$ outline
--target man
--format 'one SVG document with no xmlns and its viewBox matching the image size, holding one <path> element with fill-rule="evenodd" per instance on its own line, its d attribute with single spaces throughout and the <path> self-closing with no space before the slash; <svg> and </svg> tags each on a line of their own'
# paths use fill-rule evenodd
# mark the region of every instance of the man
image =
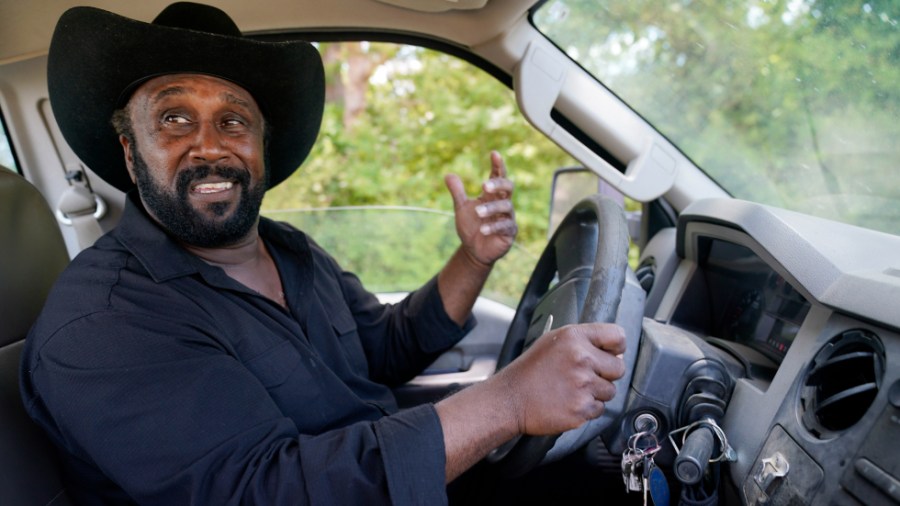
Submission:
<svg viewBox="0 0 900 506">
<path fill-rule="evenodd" d="M 317 52 L 305 42 L 265 43 L 244 39 L 227 14 L 210 7 L 180 2 L 164 10 L 150 25 L 91 8 L 76 8 L 62 15 L 49 51 L 48 82 L 55 116 L 69 144 L 102 178 L 129 193 L 121 224 L 76 258 L 57 284 L 27 341 L 21 377 L 25 407 L 61 449 L 68 491 L 78 503 L 215 504 L 439 504 L 446 501 L 445 485 L 501 444 L 519 434 L 557 434 L 599 415 L 615 391 L 611 382 L 623 374 L 621 329 L 597 324 L 552 331 L 501 372 L 436 404 L 399 411 L 388 387 L 408 380 L 465 334 L 474 323 L 469 312 L 493 264 L 510 248 L 516 230 L 503 159 L 493 153 L 491 177 L 479 199 L 468 200 L 457 177 L 447 177 L 462 245 L 437 276 L 396 306 L 383 306 L 310 239 L 296 229 L 258 217 L 264 190 L 284 180 L 304 160 L 317 134 L 323 103 L 322 67 Z"/>
</svg>

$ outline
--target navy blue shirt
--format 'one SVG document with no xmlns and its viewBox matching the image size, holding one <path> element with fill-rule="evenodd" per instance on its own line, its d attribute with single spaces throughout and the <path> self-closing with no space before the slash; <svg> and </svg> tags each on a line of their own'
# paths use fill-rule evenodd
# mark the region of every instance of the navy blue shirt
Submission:
<svg viewBox="0 0 900 506">
<path fill-rule="evenodd" d="M 150 220 L 131 193 L 120 225 L 78 256 L 60 278 L 27 341 L 22 363 L 21 388 L 28 411 L 61 449 L 68 492 L 76 502 L 86 504 L 379 504 L 445 504 L 445 457 L 441 427 L 432 405 L 399 411 L 389 386 L 406 382 L 457 341 L 475 324 L 471 319 L 461 329 L 445 313 L 434 279 L 396 305 L 383 305 L 307 236 L 287 225 L 262 218 L 258 229 L 280 271 L 288 310 L 253 291 L 181 248 Z"/>
</svg>

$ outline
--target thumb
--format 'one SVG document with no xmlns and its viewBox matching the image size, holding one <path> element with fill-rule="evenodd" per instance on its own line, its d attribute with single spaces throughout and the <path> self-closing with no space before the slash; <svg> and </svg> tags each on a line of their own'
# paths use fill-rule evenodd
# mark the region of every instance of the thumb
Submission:
<svg viewBox="0 0 900 506">
<path fill-rule="evenodd" d="M 454 203 L 454 208 L 458 208 L 467 201 L 467 196 L 461 180 L 456 174 L 447 174 L 444 179 L 447 187 L 450 193 Z"/>
</svg>

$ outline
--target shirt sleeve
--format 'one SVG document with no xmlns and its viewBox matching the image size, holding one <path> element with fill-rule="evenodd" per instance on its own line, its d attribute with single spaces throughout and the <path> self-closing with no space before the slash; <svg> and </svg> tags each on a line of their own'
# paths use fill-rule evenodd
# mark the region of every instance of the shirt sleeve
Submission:
<svg viewBox="0 0 900 506">
<path fill-rule="evenodd" d="M 343 291 L 357 324 L 359 335 L 369 363 L 372 379 L 391 386 L 400 385 L 413 378 L 466 335 L 477 323 L 471 314 L 462 326 L 455 323 L 447 314 L 437 287 L 437 276 L 433 277 L 423 286 L 396 304 L 381 304 L 376 297 L 364 289 L 359 279 L 351 273 L 342 272 Z"/>
<path fill-rule="evenodd" d="M 422 406 L 371 422 L 361 422 L 315 436 L 300 435 L 292 421 L 284 417 L 259 380 L 212 339 L 205 329 L 161 316 L 104 312 L 84 317 L 55 332 L 24 371 L 23 388 L 30 413 L 72 457 L 98 470 L 121 487 L 130 500 L 143 504 L 445 504 L 443 439 L 438 417 L 432 406 Z"/>
</svg>

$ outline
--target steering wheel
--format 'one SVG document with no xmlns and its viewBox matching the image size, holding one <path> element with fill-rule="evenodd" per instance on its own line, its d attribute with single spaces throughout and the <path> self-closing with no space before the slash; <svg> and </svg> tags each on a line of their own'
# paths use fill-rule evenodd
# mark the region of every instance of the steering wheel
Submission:
<svg viewBox="0 0 900 506">
<path fill-rule="evenodd" d="M 519 476 L 543 462 L 549 462 L 566 456 L 597 436 L 623 413 L 639 343 L 645 295 L 628 263 L 629 236 L 623 208 L 610 198 L 597 194 L 588 197 L 576 204 L 563 220 L 540 257 L 528 283 L 510 326 L 498 358 L 498 371 L 514 360 L 547 330 L 548 319 L 552 316 L 552 329 L 578 322 L 617 322 L 626 332 L 625 375 L 615 382 L 617 394 L 606 406 L 601 416 L 577 428 L 555 436 L 520 436 L 493 451 L 486 459 L 508 476 Z"/>
</svg>

